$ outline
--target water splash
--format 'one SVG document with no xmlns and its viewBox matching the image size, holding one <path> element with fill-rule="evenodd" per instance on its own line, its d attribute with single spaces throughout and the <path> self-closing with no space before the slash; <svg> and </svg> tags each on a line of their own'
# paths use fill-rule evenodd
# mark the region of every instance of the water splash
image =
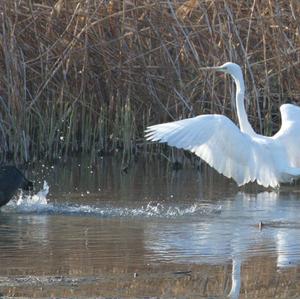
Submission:
<svg viewBox="0 0 300 299">
<path fill-rule="evenodd" d="M 14 212 L 21 213 L 53 214 L 62 215 L 88 216 L 105 217 L 126 217 L 149 218 L 157 217 L 158 218 L 172 218 L 190 215 L 203 215 L 221 213 L 221 205 L 212 205 L 197 203 L 191 205 L 181 206 L 166 206 L 160 203 L 154 203 L 150 202 L 145 205 L 134 207 L 115 207 L 110 205 L 108 206 L 97 206 L 65 203 L 61 204 L 55 203 L 46 203 L 44 198 L 39 198 L 35 195 L 28 199 L 24 198 L 18 200 L 16 204 L 11 206 L 14 210 Z"/>
<path fill-rule="evenodd" d="M 49 186 L 47 182 L 45 181 L 44 180 L 43 188 L 37 193 L 33 195 L 24 195 L 23 192 L 21 192 L 18 199 L 16 203 L 17 206 L 22 207 L 33 207 L 44 206 L 48 204 L 46 196 L 48 195 L 49 191 Z"/>
<path fill-rule="evenodd" d="M 190 205 L 186 205 L 166 206 L 160 203 L 149 202 L 145 207 L 143 206 L 140 208 L 136 208 L 132 210 L 124 208 L 124 213 L 129 215 L 132 213 L 137 216 L 150 217 L 156 216 L 157 217 L 175 217 L 187 215 L 202 214 L 206 214 L 217 213 L 221 211 L 221 206 L 217 205 L 201 203 L 195 203 Z"/>
<path fill-rule="evenodd" d="M 17 200 L 18 201 L 11 201 L 8 205 L 8 210 L 19 213 L 53 214 L 66 215 L 91 216 L 106 217 L 141 217 L 143 218 L 148 217 L 171 218 L 180 216 L 193 215 L 213 214 L 221 212 L 221 206 L 219 205 L 203 203 L 183 204 L 173 204 L 173 205 L 156 202 L 151 201 L 143 205 L 131 207 L 125 206 L 118 206 L 116 207 L 111 205 L 96 206 L 80 204 L 62 203 L 54 203 L 48 202 L 47 197 L 49 190 L 49 186 L 45 180 L 44 183 L 43 188 L 37 193 L 33 195 L 26 195 L 21 192 Z"/>
</svg>

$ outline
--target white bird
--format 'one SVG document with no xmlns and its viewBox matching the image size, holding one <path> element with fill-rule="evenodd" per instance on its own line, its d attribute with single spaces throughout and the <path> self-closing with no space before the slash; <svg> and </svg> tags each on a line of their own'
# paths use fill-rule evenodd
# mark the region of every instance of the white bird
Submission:
<svg viewBox="0 0 300 299">
<path fill-rule="evenodd" d="M 240 130 L 229 118 L 223 115 L 214 114 L 202 115 L 195 117 L 167 123 L 150 126 L 146 129 L 146 136 L 147 140 L 156 141 L 193 152 L 212 167 L 225 176 L 232 179 L 240 186 L 250 182 L 256 181 L 260 186 L 277 188 L 281 183 L 292 182 L 300 177 L 300 108 L 292 104 L 283 104 L 280 108 L 282 123 L 280 130 L 272 137 L 265 136 L 255 133 L 248 120 L 244 104 L 244 97 L 245 89 L 242 71 L 239 65 L 231 62 L 228 62 L 218 67 L 204 68 L 230 74 L 234 80 L 236 87 L 236 107 Z"/>
</svg>

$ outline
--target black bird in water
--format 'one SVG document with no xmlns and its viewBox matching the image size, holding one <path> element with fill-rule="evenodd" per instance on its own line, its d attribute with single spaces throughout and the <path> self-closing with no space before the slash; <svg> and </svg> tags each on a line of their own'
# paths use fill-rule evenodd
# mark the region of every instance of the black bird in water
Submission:
<svg viewBox="0 0 300 299">
<path fill-rule="evenodd" d="M 21 172 L 20 170 L 13 166 L 0 166 L 0 207 L 8 203 L 18 189 L 27 190 L 25 191 L 32 190 L 33 188 L 33 183 L 27 179 L 25 177 Z"/>
</svg>

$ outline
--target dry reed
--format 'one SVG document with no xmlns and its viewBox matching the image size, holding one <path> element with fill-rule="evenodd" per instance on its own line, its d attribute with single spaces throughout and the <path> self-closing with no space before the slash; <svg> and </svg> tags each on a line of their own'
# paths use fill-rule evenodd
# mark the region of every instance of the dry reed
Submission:
<svg viewBox="0 0 300 299">
<path fill-rule="evenodd" d="M 191 0 L 187 1 L 111 0 L 21 0 L 17 1 L 3 0 L 0 4 L 1 18 L 0 37 L 1 46 L 0 57 L 0 141 L 2 156 L 20 161 L 35 160 L 41 158 L 53 159 L 77 152 L 89 153 L 94 156 L 121 151 L 123 155 L 123 162 L 127 163 L 136 152 L 155 151 L 162 146 L 148 146 L 143 139 L 143 131 L 147 125 L 191 116 L 202 113 L 223 113 L 236 120 L 233 97 L 233 86 L 232 81 L 199 71 L 199 67 L 220 64 L 230 60 L 239 63 L 243 67 L 247 88 L 247 105 L 250 121 L 258 132 L 272 134 L 280 125 L 279 104 L 289 101 L 299 102 L 300 95 L 299 52 L 300 5 L 298 1 L 240 1 L 236 0 L 202 1 Z"/>
</svg>

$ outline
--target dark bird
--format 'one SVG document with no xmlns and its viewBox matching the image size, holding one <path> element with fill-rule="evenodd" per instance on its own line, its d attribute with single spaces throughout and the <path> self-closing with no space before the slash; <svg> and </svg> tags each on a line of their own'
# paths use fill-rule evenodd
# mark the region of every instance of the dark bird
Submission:
<svg viewBox="0 0 300 299">
<path fill-rule="evenodd" d="M 0 207 L 8 203 L 18 189 L 22 189 L 23 190 L 28 191 L 33 189 L 33 183 L 26 178 L 25 177 L 21 172 L 20 170 L 13 166 L 1 166 L 0 169 Z"/>
</svg>

